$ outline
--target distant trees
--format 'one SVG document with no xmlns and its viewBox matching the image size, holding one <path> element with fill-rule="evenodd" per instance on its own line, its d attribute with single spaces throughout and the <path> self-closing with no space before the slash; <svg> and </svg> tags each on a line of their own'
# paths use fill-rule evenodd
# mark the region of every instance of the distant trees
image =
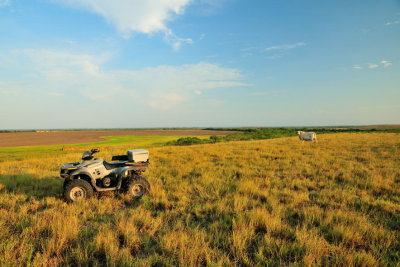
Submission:
<svg viewBox="0 0 400 267">
<path fill-rule="evenodd" d="M 252 140 L 264 139 L 268 139 L 282 137 L 293 136 L 297 134 L 293 129 L 285 128 L 261 128 L 259 129 L 243 129 L 243 131 L 238 132 L 230 134 L 223 136 L 224 135 L 218 136 L 214 135 L 209 137 L 209 139 L 202 139 L 195 137 L 188 137 L 180 138 L 176 140 L 166 143 L 166 145 L 176 145 L 180 146 L 185 145 L 204 144 L 211 143 L 215 143 L 231 141 Z"/>
<path fill-rule="evenodd" d="M 309 131 L 313 131 L 319 134 L 327 133 L 354 132 L 358 133 L 361 132 L 400 132 L 400 129 L 380 130 L 376 129 L 372 129 L 344 128 L 327 128 L 329 127 L 313 128 L 308 127 L 300 128 L 296 128 L 290 127 L 292 128 L 208 128 L 205 130 L 222 130 L 237 131 L 231 134 L 225 135 L 214 135 L 209 137 L 209 139 L 202 139 L 195 137 L 188 137 L 180 138 L 176 140 L 166 143 L 166 145 L 176 145 L 180 146 L 200 144 L 209 144 L 222 142 L 251 140 L 268 139 L 284 137 L 296 136 L 297 130 Z"/>
</svg>

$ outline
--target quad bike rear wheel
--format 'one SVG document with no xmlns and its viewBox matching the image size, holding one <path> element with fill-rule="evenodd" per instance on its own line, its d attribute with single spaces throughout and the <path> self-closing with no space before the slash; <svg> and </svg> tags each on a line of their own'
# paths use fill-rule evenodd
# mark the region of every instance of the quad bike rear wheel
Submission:
<svg viewBox="0 0 400 267">
<path fill-rule="evenodd" d="M 150 187 L 150 186 L 146 179 L 143 178 L 139 176 L 131 176 L 133 177 L 128 177 L 126 182 L 125 185 L 124 191 L 135 199 L 138 199 L 142 197 L 145 193 L 149 191 Z"/>
<path fill-rule="evenodd" d="M 93 194 L 93 189 L 91 185 L 86 181 L 81 179 L 74 179 L 65 184 L 64 191 L 64 196 L 67 202 L 75 202 L 84 200 L 90 198 Z"/>
</svg>

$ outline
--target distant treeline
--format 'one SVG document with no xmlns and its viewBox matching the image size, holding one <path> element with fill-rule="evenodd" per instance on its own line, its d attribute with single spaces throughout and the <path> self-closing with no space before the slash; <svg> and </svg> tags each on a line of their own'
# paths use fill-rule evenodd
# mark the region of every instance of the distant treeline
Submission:
<svg viewBox="0 0 400 267">
<path fill-rule="evenodd" d="M 346 128 L 299 128 L 289 127 L 287 128 L 205 128 L 205 130 L 238 131 L 234 133 L 223 136 L 218 136 L 214 135 L 207 139 L 202 139 L 195 137 L 188 137 L 180 138 L 176 140 L 172 141 L 166 143 L 166 145 L 182 145 L 205 144 L 220 143 L 218 142 L 238 141 L 251 140 L 268 139 L 284 137 L 296 136 L 298 130 L 305 131 L 311 131 L 315 132 L 319 134 L 332 133 L 352 133 L 387 132 L 394 132 L 399 133 L 400 129 L 368 129 Z"/>
<path fill-rule="evenodd" d="M 188 137 L 180 138 L 176 140 L 168 142 L 166 145 L 185 145 L 200 144 L 215 143 L 233 141 L 255 140 L 262 139 L 268 139 L 282 137 L 287 137 L 296 135 L 296 133 L 293 129 L 287 128 L 266 128 L 250 129 L 252 128 L 244 129 L 225 128 L 222 130 L 237 131 L 239 132 L 230 134 L 223 136 L 218 136 L 214 135 L 207 139 L 202 139 L 195 137 Z M 216 128 L 211 130 L 217 130 Z M 208 130 L 212 128 L 206 129 Z"/>
<path fill-rule="evenodd" d="M 0 133 L 9 133 L 24 132 L 37 132 L 34 130 L 0 130 Z"/>
</svg>

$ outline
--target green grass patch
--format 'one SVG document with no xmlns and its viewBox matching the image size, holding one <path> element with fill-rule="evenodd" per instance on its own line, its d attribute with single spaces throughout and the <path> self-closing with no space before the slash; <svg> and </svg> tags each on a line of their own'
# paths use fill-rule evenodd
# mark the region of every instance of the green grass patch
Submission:
<svg viewBox="0 0 400 267">
<path fill-rule="evenodd" d="M 132 135 L 128 136 L 104 136 L 104 141 L 85 143 L 70 144 L 50 145 L 31 146 L 11 147 L 6 147 L 0 148 L 0 162 L 5 159 L 9 160 L 12 159 L 18 159 L 23 152 L 25 157 L 47 157 L 53 155 L 51 152 L 57 152 L 65 150 L 65 152 L 71 152 L 69 151 L 79 150 L 79 148 L 86 148 L 107 147 L 111 148 L 122 147 L 128 147 L 132 149 L 141 148 L 150 148 L 164 145 L 164 144 L 177 138 L 184 138 L 188 136 L 159 136 L 153 135 L 141 136 Z M 210 136 L 197 136 L 195 138 L 207 138 Z"/>
</svg>

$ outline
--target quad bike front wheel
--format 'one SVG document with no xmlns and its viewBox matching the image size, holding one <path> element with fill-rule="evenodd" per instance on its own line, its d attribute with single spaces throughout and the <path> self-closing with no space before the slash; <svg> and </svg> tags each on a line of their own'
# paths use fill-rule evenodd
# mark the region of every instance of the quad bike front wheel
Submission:
<svg viewBox="0 0 400 267">
<path fill-rule="evenodd" d="M 64 191 L 64 196 L 67 202 L 75 202 L 90 198 L 93 194 L 93 189 L 91 185 L 86 181 L 81 179 L 74 179 L 76 180 L 72 180 L 65 184 Z"/>
<path fill-rule="evenodd" d="M 124 191 L 135 199 L 141 198 L 148 190 L 149 192 L 149 183 L 143 178 L 139 176 L 128 177 L 125 185 L 125 189 Z"/>
</svg>

